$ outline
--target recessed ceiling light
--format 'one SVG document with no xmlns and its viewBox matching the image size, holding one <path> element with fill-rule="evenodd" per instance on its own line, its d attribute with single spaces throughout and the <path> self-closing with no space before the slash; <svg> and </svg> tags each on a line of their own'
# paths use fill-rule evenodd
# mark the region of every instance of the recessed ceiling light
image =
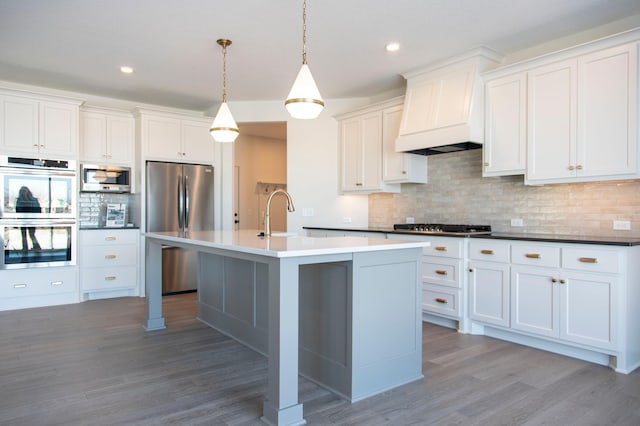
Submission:
<svg viewBox="0 0 640 426">
<path fill-rule="evenodd" d="M 120 69 L 121 72 L 125 74 L 129 74 L 133 73 L 133 68 L 129 66 L 121 66 Z"/>
<path fill-rule="evenodd" d="M 399 43 L 395 42 L 389 42 L 391 43 L 387 43 L 385 46 L 386 51 L 390 52 L 394 52 L 399 50 L 400 46 Z"/>
</svg>

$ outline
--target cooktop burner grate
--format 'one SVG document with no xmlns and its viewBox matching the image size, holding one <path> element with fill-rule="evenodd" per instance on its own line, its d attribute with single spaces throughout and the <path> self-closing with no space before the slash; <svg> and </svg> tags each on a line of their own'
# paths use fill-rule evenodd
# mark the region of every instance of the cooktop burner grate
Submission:
<svg viewBox="0 0 640 426">
<path fill-rule="evenodd" d="M 430 223 L 424 224 L 408 224 L 394 224 L 394 230 L 403 230 L 424 233 L 458 233 L 462 234 L 481 233 L 491 233 L 491 225 L 478 225 L 456 224 L 434 224 Z"/>
</svg>

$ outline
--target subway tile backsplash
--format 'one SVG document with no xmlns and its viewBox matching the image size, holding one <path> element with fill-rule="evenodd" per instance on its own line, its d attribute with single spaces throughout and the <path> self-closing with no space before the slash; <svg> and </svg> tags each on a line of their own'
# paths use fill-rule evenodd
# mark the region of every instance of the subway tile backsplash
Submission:
<svg viewBox="0 0 640 426">
<path fill-rule="evenodd" d="M 525 186 L 523 176 L 482 177 L 482 150 L 469 151 L 431 156 L 428 160 L 429 184 L 403 184 L 401 194 L 373 194 L 369 196 L 369 227 L 389 227 L 396 223 L 404 223 L 407 217 L 414 217 L 416 222 L 490 224 L 495 232 L 519 232 L 582 235 L 597 235 L 635 237 L 640 237 L 640 180 L 635 180 Z M 631 231 L 613 231 L 613 220 L 631 221 Z M 511 218 L 523 219 L 524 227 L 511 227 Z"/>
<path fill-rule="evenodd" d="M 127 213 L 125 219 L 127 223 L 134 223 L 134 225 L 139 225 L 137 222 L 137 204 L 132 194 L 108 193 L 89 193 L 81 192 L 79 198 L 79 214 L 78 219 L 80 227 L 104 227 L 106 220 L 106 208 L 108 203 L 122 203 L 127 204 Z"/>
</svg>

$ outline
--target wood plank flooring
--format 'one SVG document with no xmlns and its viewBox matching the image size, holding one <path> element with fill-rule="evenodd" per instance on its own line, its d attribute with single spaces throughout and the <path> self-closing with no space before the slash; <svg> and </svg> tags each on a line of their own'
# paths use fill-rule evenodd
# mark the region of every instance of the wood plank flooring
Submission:
<svg viewBox="0 0 640 426">
<path fill-rule="evenodd" d="M 266 359 L 195 320 L 195 293 L 165 297 L 163 303 L 168 329 L 147 333 L 142 327 L 145 314 L 144 299 L 128 298 L 92 301 L 73 305 L 0 312 L 0 425 L 259 425 L 263 399 L 266 391 Z M 481 336 L 462 335 L 446 328 L 425 324 L 423 328 L 423 368 L 425 379 L 351 405 L 305 379 L 300 379 L 300 397 L 304 405 L 304 415 L 309 425 L 640 425 L 640 370 L 628 375 L 617 374 L 608 368 Z"/>
</svg>

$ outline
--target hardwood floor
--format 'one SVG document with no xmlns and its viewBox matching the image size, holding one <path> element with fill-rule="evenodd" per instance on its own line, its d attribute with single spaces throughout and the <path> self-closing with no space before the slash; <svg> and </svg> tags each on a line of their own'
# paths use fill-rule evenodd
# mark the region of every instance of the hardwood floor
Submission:
<svg viewBox="0 0 640 426">
<path fill-rule="evenodd" d="M 168 329 L 147 333 L 142 327 L 145 312 L 144 299 L 132 298 L 100 300 L 64 306 L 0 312 L 0 425 L 259 425 L 266 384 L 266 359 L 195 320 L 195 294 L 164 297 L 164 310 Z M 309 425 L 640 425 L 640 370 L 628 375 L 617 374 L 608 368 L 481 336 L 462 335 L 446 328 L 425 324 L 423 330 L 423 360 L 425 379 L 351 405 L 305 379 L 300 379 L 300 396 Z"/>
</svg>

